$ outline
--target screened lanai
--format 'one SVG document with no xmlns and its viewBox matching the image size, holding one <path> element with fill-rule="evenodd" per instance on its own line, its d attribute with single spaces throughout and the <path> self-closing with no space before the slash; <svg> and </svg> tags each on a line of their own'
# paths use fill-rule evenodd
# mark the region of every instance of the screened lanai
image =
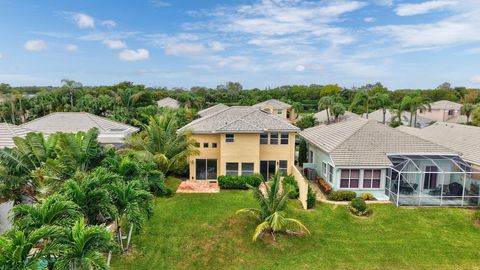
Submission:
<svg viewBox="0 0 480 270">
<path fill-rule="evenodd" d="M 407 155 L 393 154 L 388 155 L 393 165 L 388 169 L 386 177 L 385 193 L 393 203 L 397 205 L 416 206 L 480 206 L 480 171 L 471 166 L 457 155 Z"/>
</svg>

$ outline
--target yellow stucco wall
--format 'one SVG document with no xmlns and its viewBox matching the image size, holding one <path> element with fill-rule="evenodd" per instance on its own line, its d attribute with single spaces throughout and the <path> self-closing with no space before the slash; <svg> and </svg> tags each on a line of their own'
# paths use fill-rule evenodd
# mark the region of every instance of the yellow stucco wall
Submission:
<svg viewBox="0 0 480 270">
<path fill-rule="evenodd" d="M 289 145 L 281 145 L 279 136 L 279 145 L 260 145 L 260 134 L 236 133 L 234 143 L 225 142 L 225 134 L 193 134 L 191 137 L 201 145 L 198 149 L 200 153 L 197 155 L 189 157 L 189 165 L 190 171 L 189 180 L 195 180 L 195 159 L 217 159 L 217 176 L 226 175 L 226 162 L 235 162 L 239 163 L 239 174 L 241 174 L 241 162 L 254 163 L 254 173 L 260 173 L 260 160 L 273 160 L 277 161 L 277 170 L 279 160 L 288 160 L 288 173 L 291 173 L 291 168 L 294 163 L 295 147 L 295 133 L 289 133 Z M 212 143 L 217 143 L 217 149 L 211 147 Z M 209 148 L 204 148 L 203 143 L 209 143 Z"/>
</svg>

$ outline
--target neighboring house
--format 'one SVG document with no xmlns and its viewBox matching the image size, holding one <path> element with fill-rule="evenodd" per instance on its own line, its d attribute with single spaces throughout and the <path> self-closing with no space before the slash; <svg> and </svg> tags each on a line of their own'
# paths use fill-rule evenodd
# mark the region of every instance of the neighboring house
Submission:
<svg viewBox="0 0 480 270">
<path fill-rule="evenodd" d="M 470 126 L 455 123 L 437 122 L 423 129 L 417 129 L 401 126 L 397 128 L 402 131 L 446 147 L 458 152 L 462 153 L 461 158 L 468 162 L 480 172 L 480 127 Z"/>
<path fill-rule="evenodd" d="M 190 180 L 216 180 L 219 175 L 246 175 L 260 172 L 267 180 L 278 170 L 285 174 L 290 174 L 294 164 L 295 146 L 295 137 L 299 129 L 281 118 L 267 113 L 256 108 L 239 106 L 232 106 L 196 120 L 181 128 L 178 132 L 189 131 L 193 138 L 198 144 L 199 155 L 189 157 Z"/>
<path fill-rule="evenodd" d="M 296 121 L 297 117 L 295 110 L 293 109 L 291 105 L 281 101 L 275 99 L 271 99 L 254 105 L 251 107 L 258 108 L 271 114 L 277 115 L 278 116 L 289 121 L 290 123 L 294 123 Z"/>
<path fill-rule="evenodd" d="M 344 115 L 340 115 L 338 118 L 336 122 L 340 122 L 342 121 L 355 119 L 360 118 L 360 115 L 353 113 L 354 112 L 345 111 Z M 318 122 L 320 124 L 324 124 L 328 123 L 327 116 L 327 109 L 323 110 L 314 114 L 314 116 Z M 335 121 L 335 116 L 330 113 L 329 115 L 330 117 L 330 123 L 334 123 Z"/>
<path fill-rule="evenodd" d="M 228 106 L 220 103 L 206 109 L 200 111 L 196 114 L 200 115 L 200 117 L 205 117 L 209 115 L 214 114 L 227 108 L 229 108 Z"/>
<path fill-rule="evenodd" d="M 423 110 L 418 110 L 418 115 L 435 121 L 449 122 L 450 121 L 454 122 L 458 122 L 459 117 L 461 116 L 460 111 L 463 105 L 455 102 L 444 100 L 440 100 L 442 101 L 437 101 L 430 104 L 430 110 L 421 111 Z"/>
<path fill-rule="evenodd" d="M 380 123 L 383 123 L 383 109 L 379 109 L 375 111 L 368 114 L 368 119 L 370 120 L 374 120 Z M 423 128 L 427 126 L 434 121 L 431 120 L 423 117 L 422 117 L 417 114 L 416 127 L 419 128 Z M 397 118 L 396 114 L 390 110 L 387 109 L 385 115 L 385 124 L 388 125 Z M 402 126 L 403 125 L 409 126 L 410 124 L 410 119 L 411 113 L 409 112 L 402 112 L 401 117 Z M 412 126 L 414 121 L 415 116 L 413 114 L 412 119 Z M 366 118 L 366 117 L 365 113 L 362 117 Z"/>
<path fill-rule="evenodd" d="M 308 148 L 308 162 L 302 166 L 311 170 L 324 179 L 336 190 L 350 190 L 359 194 L 363 192 L 371 193 L 378 199 L 387 199 L 398 205 L 454 205 L 458 206 L 471 205 L 478 206 L 480 199 L 478 189 L 480 182 L 471 172 L 472 168 L 460 157 L 458 152 L 446 147 L 381 124 L 374 120 L 358 119 L 327 125 L 322 125 L 304 130 L 299 135 L 306 140 Z"/>
<path fill-rule="evenodd" d="M 178 109 L 180 106 L 180 102 L 172 98 L 168 97 L 162 99 L 157 101 L 157 103 L 158 107 L 162 107 L 169 108 Z"/>
<path fill-rule="evenodd" d="M 0 123 L 0 149 L 7 147 L 11 148 L 15 146 L 13 139 L 15 137 L 25 137 L 27 133 L 32 132 L 32 131 L 12 124 L 4 123 Z"/>
<path fill-rule="evenodd" d="M 105 144 L 114 144 L 120 147 L 123 143 L 125 138 L 139 131 L 138 128 L 125 124 L 114 121 L 109 119 L 84 112 L 56 112 L 23 124 L 20 127 L 39 132 L 41 132 L 47 136 L 53 133 L 59 132 L 70 133 L 75 133 L 79 131 L 87 131 L 92 128 L 97 128 L 99 132 L 98 142 Z"/>
</svg>

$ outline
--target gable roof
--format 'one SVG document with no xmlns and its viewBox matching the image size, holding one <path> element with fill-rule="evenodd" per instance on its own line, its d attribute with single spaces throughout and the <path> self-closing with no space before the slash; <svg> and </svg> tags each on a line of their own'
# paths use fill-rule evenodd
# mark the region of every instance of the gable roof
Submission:
<svg viewBox="0 0 480 270">
<path fill-rule="evenodd" d="M 168 97 L 162 99 L 157 101 L 157 105 L 160 107 L 177 108 L 181 107 L 180 106 L 180 102 L 175 99 Z"/>
<path fill-rule="evenodd" d="M 470 126 L 452 123 L 436 122 L 430 126 L 420 129 L 402 126 L 396 128 L 407 133 L 430 141 L 451 149 L 463 153 L 462 158 L 470 162 L 475 163 L 480 165 L 480 127 Z"/>
<path fill-rule="evenodd" d="M 193 121 L 185 126 L 178 130 L 178 132 L 187 131 L 198 134 L 213 133 L 259 133 L 267 131 L 292 132 L 299 131 L 299 128 L 289 123 L 283 119 L 274 115 L 269 114 L 256 108 L 245 106 L 232 106 Z"/>
<path fill-rule="evenodd" d="M 375 111 L 368 114 L 368 119 L 371 120 L 375 120 L 378 122 L 383 123 L 383 109 L 379 109 Z M 417 125 L 421 127 L 427 126 L 429 124 L 433 121 L 424 117 L 417 115 Z M 385 116 L 386 122 L 387 124 L 391 123 L 396 116 L 391 110 L 386 110 Z M 411 113 L 409 112 L 402 112 L 401 116 L 401 120 L 403 124 L 408 124 L 410 120 L 410 117 Z M 361 117 L 366 117 L 366 114 Z"/>
<path fill-rule="evenodd" d="M 439 100 L 441 101 L 437 101 L 430 104 L 432 110 L 452 110 L 450 109 L 456 110 L 460 110 L 463 105 L 458 103 L 446 100 Z"/>
<path fill-rule="evenodd" d="M 60 112 L 56 113 L 53 113 L 26 123 L 19 127 L 25 128 L 39 132 L 41 132 L 48 136 L 49 135 L 56 132 L 75 133 L 79 131 L 87 131 L 92 128 L 97 128 L 100 133 L 99 137 L 104 136 L 117 136 L 124 137 L 138 131 L 138 128 L 85 112 Z"/>
<path fill-rule="evenodd" d="M 218 112 L 223 110 L 229 108 L 228 106 L 221 103 L 200 111 L 197 114 L 201 116 L 202 117 L 209 116 L 207 115 L 218 113 Z"/>
<path fill-rule="evenodd" d="M 322 125 L 304 130 L 299 135 L 306 140 L 329 154 L 336 166 L 390 166 L 391 162 L 387 155 L 392 153 L 425 154 L 457 154 L 456 152 L 434 143 L 400 131 L 381 124 L 374 120 L 368 120 L 359 118 L 329 125 Z"/>
<path fill-rule="evenodd" d="M 317 120 L 320 123 L 324 123 L 328 122 L 327 119 L 327 109 L 323 110 L 314 114 L 314 116 Z M 360 115 L 354 113 L 349 111 L 345 111 L 344 115 L 339 116 L 338 119 L 340 121 L 348 120 L 351 119 L 355 119 L 360 117 Z M 334 116 L 330 115 L 330 121 L 333 122 L 334 120 Z"/>
<path fill-rule="evenodd" d="M 25 137 L 27 133 L 32 132 L 32 131 L 12 124 L 4 123 L 0 123 L 0 150 L 1 148 L 10 147 L 14 147 L 15 145 L 13 139 L 15 137 Z"/>
<path fill-rule="evenodd" d="M 253 105 L 252 107 L 259 108 L 272 107 L 270 108 L 277 109 L 288 109 L 292 107 L 291 105 L 276 99 L 270 99 L 263 102 Z"/>
</svg>

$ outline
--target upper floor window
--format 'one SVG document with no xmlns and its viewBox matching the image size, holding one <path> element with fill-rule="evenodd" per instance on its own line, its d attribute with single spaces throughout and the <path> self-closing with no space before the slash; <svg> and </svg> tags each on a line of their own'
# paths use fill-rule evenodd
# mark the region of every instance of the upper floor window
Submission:
<svg viewBox="0 0 480 270">
<path fill-rule="evenodd" d="M 449 116 L 453 116 L 454 114 L 454 110 L 449 110 L 448 113 Z"/>
<path fill-rule="evenodd" d="M 363 184 L 363 188 L 380 188 L 381 174 L 381 170 L 364 170 Z"/>
<path fill-rule="evenodd" d="M 283 112 L 283 110 L 277 110 L 277 114 L 282 114 Z"/>
<path fill-rule="evenodd" d="M 270 136 L 270 144 L 278 144 L 278 133 L 271 133 Z"/>
<path fill-rule="evenodd" d="M 230 134 L 232 133 L 224 135 L 226 136 L 226 142 L 234 142 L 234 134 Z"/>
<path fill-rule="evenodd" d="M 358 188 L 359 186 L 359 170 L 357 169 L 342 169 L 341 172 L 340 188 Z"/>
<path fill-rule="evenodd" d="M 268 133 L 261 133 L 260 136 L 260 144 L 268 144 Z"/>
<path fill-rule="evenodd" d="M 285 145 L 288 144 L 289 136 L 289 134 L 287 133 L 282 133 L 281 136 L 281 144 Z"/>
<path fill-rule="evenodd" d="M 286 112 L 286 118 L 290 118 L 290 112 L 288 109 Z"/>
<path fill-rule="evenodd" d="M 208 148 L 209 146 L 209 144 L 208 143 L 204 143 L 203 146 L 204 148 Z"/>
<path fill-rule="evenodd" d="M 217 143 L 212 143 L 212 148 L 217 148 Z"/>
</svg>

